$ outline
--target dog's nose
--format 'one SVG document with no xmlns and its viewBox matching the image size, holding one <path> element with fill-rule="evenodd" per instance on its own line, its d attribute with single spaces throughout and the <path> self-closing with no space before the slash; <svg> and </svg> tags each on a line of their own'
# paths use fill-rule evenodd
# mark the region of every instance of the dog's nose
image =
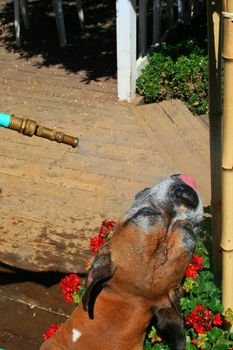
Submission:
<svg viewBox="0 0 233 350">
<path fill-rule="evenodd" d="M 175 185 L 173 189 L 172 193 L 173 192 L 172 196 L 174 200 L 174 203 L 178 205 L 184 205 L 188 208 L 192 208 L 193 209 L 197 208 L 199 201 L 198 196 L 195 190 L 194 191 L 192 187 L 189 186 L 184 183 L 176 186 Z"/>
<path fill-rule="evenodd" d="M 180 179 L 185 183 L 196 190 L 197 190 L 197 184 L 195 180 L 194 180 L 192 176 L 182 173 L 183 174 L 179 174 L 178 177 Z"/>
</svg>

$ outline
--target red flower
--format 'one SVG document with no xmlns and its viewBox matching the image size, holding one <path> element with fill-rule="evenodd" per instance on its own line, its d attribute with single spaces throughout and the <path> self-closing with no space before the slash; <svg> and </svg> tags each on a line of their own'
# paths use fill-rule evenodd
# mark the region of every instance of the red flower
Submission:
<svg viewBox="0 0 233 350">
<path fill-rule="evenodd" d="M 62 326 L 54 323 L 52 324 L 51 324 L 49 329 L 44 333 L 43 338 L 45 341 L 49 339 L 49 338 Z"/>
<path fill-rule="evenodd" d="M 199 334 L 205 334 L 206 332 L 207 331 L 211 329 L 213 325 L 217 326 L 221 326 L 223 324 L 223 320 L 220 314 L 216 314 L 213 318 L 212 311 L 202 305 L 199 305 L 195 307 L 194 311 L 185 317 L 185 324 L 191 327 Z"/>
<path fill-rule="evenodd" d="M 191 277 L 196 280 L 197 276 L 196 271 L 197 271 L 203 268 L 203 264 L 204 258 L 201 256 L 196 254 L 195 256 L 194 254 L 192 260 L 187 269 L 185 273 L 186 278 L 187 277 Z"/>
<path fill-rule="evenodd" d="M 204 306 L 202 305 L 197 305 L 194 310 L 194 312 L 200 312 L 205 310 Z"/>
<path fill-rule="evenodd" d="M 81 278 L 77 275 L 75 274 L 69 274 L 71 275 L 67 276 L 60 281 L 59 286 L 61 287 L 62 291 L 66 298 L 66 301 L 69 302 L 74 302 L 73 296 L 77 291 L 82 282 Z"/>
<path fill-rule="evenodd" d="M 200 305 L 195 307 L 194 311 L 185 317 L 185 324 L 191 327 L 199 334 L 205 334 L 206 332 L 212 328 L 212 314 L 211 310 L 208 309 L 203 307 L 203 305 Z"/>
<path fill-rule="evenodd" d="M 216 314 L 213 320 L 213 324 L 217 326 L 222 326 L 223 322 L 223 321 L 220 314 Z"/>
<path fill-rule="evenodd" d="M 98 236 L 96 237 L 92 237 L 90 241 L 90 248 L 93 253 L 96 254 L 101 246 L 105 245 L 106 243 L 105 239 L 108 238 L 115 224 L 115 221 L 111 220 L 104 220 L 101 225 L 99 229 Z"/>
<path fill-rule="evenodd" d="M 204 258 L 201 256 L 197 254 L 195 255 L 193 255 L 192 262 L 191 262 L 194 267 L 195 265 L 196 270 L 199 270 L 203 268 L 203 264 Z"/>
<path fill-rule="evenodd" d="M 90 241 L 90 248 L 93 253 L 96 254 L 101 246 L 106 244 L 105 240 L 104 242 L 102 238 L 98 236 L 99 237 L 92 237 Z"/>
<path fill-rule="evenodd" d="M 194 266 L 190 265 L 189 265 L 185 273 L 185 277 L 192 277 L 195 281 L 197 278 L 196 270 L 192 267 Z"/>
<path fill-rule="evenodd" d="M 99 236 L 102 238 L 106 238 L 108 237 L 110 232 L 114 226 L 116 222 L 113 220 L 104 220 L 101 225 L 99 229 Z"/>
</svg>

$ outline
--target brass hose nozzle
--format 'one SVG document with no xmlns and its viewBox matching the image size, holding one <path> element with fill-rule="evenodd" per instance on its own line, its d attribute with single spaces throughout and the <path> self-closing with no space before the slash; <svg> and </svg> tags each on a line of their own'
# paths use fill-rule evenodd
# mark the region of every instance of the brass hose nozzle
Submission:
<svg viewBox="0 0 233 350">
<path fill-rule="evenodd" d="M 8 126 L 6 122 L 1 124 L 1 120 L 0 122 L 0 126 L 1 125 L 13 130 L 18 131 L 18 132 L 28 136 L 33 136 L 33 135 L 51 140 L 51 141 L 55 141 L 59 143 L 63 143 L 69 145 L 70 145 L 75 148 L 78 144 L 79 140 L 77 137 L 73 137 L 65 134 L 62 132 L 57 131 L 37 124 L 36 121 L 29 119 L 19 117 L 14 115 L 15 114 L 9 115 L 5 115 L 0 113 L 0 117 L 2 116 L 6 116 L 11 117 L 7 119 L 9 119 Z"/>
</svg>

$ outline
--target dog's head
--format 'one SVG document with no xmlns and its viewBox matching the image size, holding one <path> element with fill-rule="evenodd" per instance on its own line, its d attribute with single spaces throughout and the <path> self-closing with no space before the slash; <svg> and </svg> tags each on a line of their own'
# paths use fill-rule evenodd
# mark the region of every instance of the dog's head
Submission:
<svg viewBox="0 0 233 350">
<path fill-rule="evenodd" d="M 148 188 L 138 193 L 131 207 L 116 225 L 112 239 L 107 245 L 102 247 L 96 257 L 88 278 L 86 292 L 83 298 L 84 309 L 88 310 L 90 317 L 93 317 L 93 305 L 96 294 L 103 282 L 109 285 L 121 286 L 122 292 L 141 297 L 151 301 L 155 313 L 161 309 L 161 305 L 173 304 L 176 310 L 176 292 L 192 256 L 195 245 L 195 238 L 198 224 L 201 220 L 203 215 L 203 207 L 193 179 L 186 175 L 177 174 L 165 179 L 152 188 Z"/>
</svg>

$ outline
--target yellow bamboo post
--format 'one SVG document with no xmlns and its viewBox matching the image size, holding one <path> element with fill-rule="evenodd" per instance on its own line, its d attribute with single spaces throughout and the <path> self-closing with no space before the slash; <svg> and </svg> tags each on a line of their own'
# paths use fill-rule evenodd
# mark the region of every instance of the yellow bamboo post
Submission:
<svg viewBox="0 0 233 350">
<path fill-rule="evenodd" d="M 222 164 L 222 236 L 221 245 L 223 258 L 222 295 L 222 299 L 225 310 L 229 308 L 233 309 L 233 100 L 232 96 L 233 90 L 233 0 L 223 0 L 223 53 L 224 75 L 224 87 L 223 110 L 223 141 Z"/>
<path fill-rule="evenodd" d="M 210 152 L 211 174 L 211 196 L 212 218 L 213 246 L 213 264 L 216 280 L 220 285 L 222 265 L 222 257 L 220 248 L 221 234 L 221 161 L 222 129 L 222 78 L 221 49 L 221 20 L 222 4 L 220 0 L 208 0 L 207 4 L 208 32 L 208 48 L 209 70 L 209 113 L 210 135 Z"/>
</svg>

